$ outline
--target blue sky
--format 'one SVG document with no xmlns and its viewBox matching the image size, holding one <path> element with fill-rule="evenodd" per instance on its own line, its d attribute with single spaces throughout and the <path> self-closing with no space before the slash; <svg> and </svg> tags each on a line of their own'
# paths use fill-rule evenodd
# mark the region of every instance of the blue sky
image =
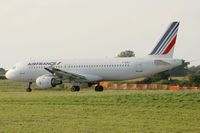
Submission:
<svg viewBox="0 0 200 133">
<path fill-rule="evenodd" d="M 8 69 L 14 64 L 19 61 L 30 59 L 41 59 L 86 58 L 101 58 L 114 57 L 121 51 L 129 49 L 134 51 L 138 57 L 147 55 L 152 49 L 168 26 L 170 22 L 176 20 L 181 22 L 179 29 L 177 41 L 174 56 L 176 58 L 182 58 L 189 62 L 195 60 L 192 65 L 200 65 L 200 44 L 199 46 L 200 39 L 199 35 L 200 31 L 200 1 L 196 0 L 147 0 L 65 0 L 61 0 L 57 1 L 53 0 L 0 0 L 0 44 L 1 48 L 0 57 L 1 62 L 0 66 Z"/>
</svg>

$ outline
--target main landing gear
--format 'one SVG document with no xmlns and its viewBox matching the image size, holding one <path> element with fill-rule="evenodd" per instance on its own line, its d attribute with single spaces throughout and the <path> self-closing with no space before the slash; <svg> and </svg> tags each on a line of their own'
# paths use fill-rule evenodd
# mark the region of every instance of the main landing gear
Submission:
<svg viewBox="0 0 200 133">
<path fill-rule="evenodd" d="M 103 86 L 99 85 L 98 84 L 95 88 L 95 91 L 98 92 L 102 92 L 104 90 Z"/>
<path fill-rule="evenodd" d="M 26 92 L 31 92 L 33 90 L 31 88 L 32 82 L 29 82 L 29 85 L 27 89 L 26 88 Z"/>
<path fill-rule="evenodd" d="M 103 86 L 99 85 L 98 84 L 95 88 L 95 91 L 98 92 L 102 92 L 104 90 Z M 71 89 L 72 92 L 76 92 L 80 91 L 80 87 L 78 86 L 72 86 Z"/>
<path fill-rule="evenodd" d="M 71 89 L 72 92 L 80 91 L 80 87 L 78 86 L 72 86 Z"/>
</svg>

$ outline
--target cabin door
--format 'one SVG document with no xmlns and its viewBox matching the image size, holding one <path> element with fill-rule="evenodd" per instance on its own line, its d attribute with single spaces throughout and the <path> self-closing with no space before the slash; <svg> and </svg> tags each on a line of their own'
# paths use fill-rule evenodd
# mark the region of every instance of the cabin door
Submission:
<svg viewBox="0 0 200 133">
<path fill-rule="evenodd" d="M 136 63 L 136 72 L 143 72 L 142 64 L 138 63 Z"/>
</svg>

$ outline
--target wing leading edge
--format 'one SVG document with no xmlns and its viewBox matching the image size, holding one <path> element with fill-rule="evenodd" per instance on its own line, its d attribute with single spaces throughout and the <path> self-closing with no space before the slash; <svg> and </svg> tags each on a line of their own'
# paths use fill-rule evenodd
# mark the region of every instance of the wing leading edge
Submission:
<svg viewBox="0 0 200 133">
<path fill-rule="evenodd" d="M 53 67 L 49 67 L 47 68 L 43 68 L 46 70 L 59 78 L 63 80 L 66 80 L 80 82 L 87 82 L 87 78 L 84 76 L 77 74 L 69 72 L 64 71 Z"/>
</svg>

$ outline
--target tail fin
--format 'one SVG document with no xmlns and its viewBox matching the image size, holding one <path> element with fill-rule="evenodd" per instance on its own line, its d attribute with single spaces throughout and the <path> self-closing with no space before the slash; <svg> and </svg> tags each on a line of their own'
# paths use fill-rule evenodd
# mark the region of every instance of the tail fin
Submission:
<svg viewBox="0 0 200 133">
<path fill-rule="evenodd" d="M 156 57 L 160 57 L 171 58 L 173 57 L 174 49 L 176 41 L 178 29 L 179 27 L 179 22 L 175 21 L 171 23 L 169 27 L 164 34 L 153 50 L 149 55 L 152 55 Z"/>
</svg>

